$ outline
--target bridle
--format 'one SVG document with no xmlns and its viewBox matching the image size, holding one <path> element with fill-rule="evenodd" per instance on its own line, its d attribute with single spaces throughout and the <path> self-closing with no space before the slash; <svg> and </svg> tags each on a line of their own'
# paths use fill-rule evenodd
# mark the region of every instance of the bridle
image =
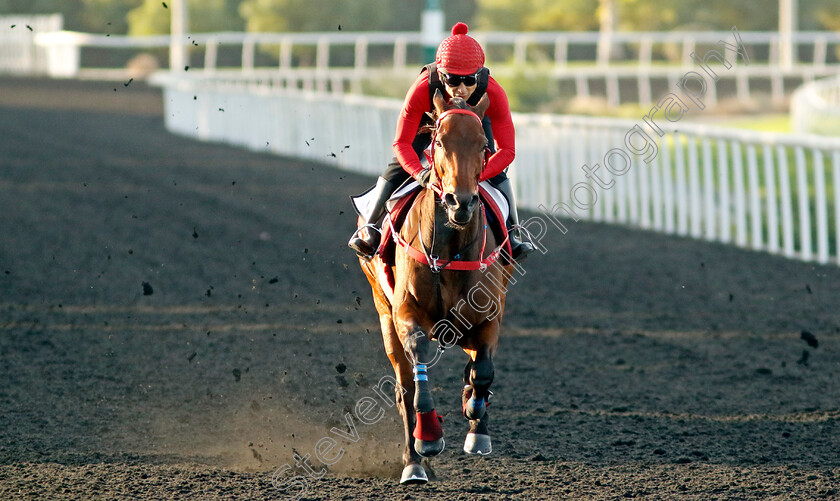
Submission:
<svg viewBox="0 0 840 501">
<path fill-rule="evenodd" d="M 478 236 L 458 251 L 449 260 L 442 264 L 440 256 L 435 256 L 428 250 L 423 242 L 421 228 L 418 221 L 418 237 L 422 250 L 417 249 L 399 235 L 389 217 L 391 233 L 396 244 L 403 248 L 407 255 L 417 261 L 430 267 L 431 271 L 436 275 L 445 269 L 457 271 L 484 271 L 497 260 L 508 239 L 507 238 L 485 258 L 481 258 L 486 249 L 487 235 L 487 219 L 486 210 L 483 203 L 479 202 L 479 206 L 483 221 L 483 229 L 481 250 L 477 261 L 467 261 L 461 260 L 461 256 L 478 241 Z M 442 197 L 442 188 L 440 184 L 443 177 L 443 173 L 434 161 L 434 151 L 438 130 L 443 119 L 456 114 L 471 115 L 481 124 L 481 118 L 474 112 L 468 109 L 454 108 L 445 111 L 437 118 L 431 140 L 431 152 L 426 155 L 436 175 L 436 182 L 427 186 L 439 197 Z M 436 233 L 433 229 L 431 248 L 433 250 Z M 484 155 L 482 170 L 485 164 L 488 156 Z"/>
<path fill-rule="evenodd" d="M 443 178 L 443 172 L 438 164 L 434 161 L 435 157 L 435 144 L 437 141 L 437 136 L 442 121 L 449 116 L 461 114 L 474 117 L 482 127 L 482 120 L 473 110 L 458 108 L 454 108 L 445 111 L 439 115 L 436 121 L 432 132 L 430 150 L 425 153 L 430 166 L 434 170 L 436 178 L 436 182 L 430 185 L 431 188 L 437 195 L 442 197 L 442 188 L 440 184 Z M 487 158 L 486 153 L 483 160 L 482 170 L 486 166 Z"/>
</svg>

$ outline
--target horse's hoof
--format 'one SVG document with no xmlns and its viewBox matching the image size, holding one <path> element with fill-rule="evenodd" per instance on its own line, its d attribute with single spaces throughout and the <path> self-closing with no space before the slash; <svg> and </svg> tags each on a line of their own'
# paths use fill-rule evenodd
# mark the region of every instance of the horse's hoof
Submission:
<svg viewBox="0 0 840 501">
<path fill-rule="evenodd" d="M 418 484 L 427 483 L 428 478 L 424 469 L 420 464 L 411 464 L 404 467 L 402 474 L 400 484 Z"/>
<path fill-rule="evenodd" d="M 468 433 L 465 441 L 463 450 L 469 454 L 488 455 L 492 452 L 491 439 L 489 435 L 474 433 Z"/>
<path fill-rule="evenodd" d="M 416 452 L 423 457 L 431 457 L 439 454 L 445 449 L 445 439 L 442 437 L 434 441 L 424 441 L 419 439 L 415 439 L 414 446 Z"/>
</svg>

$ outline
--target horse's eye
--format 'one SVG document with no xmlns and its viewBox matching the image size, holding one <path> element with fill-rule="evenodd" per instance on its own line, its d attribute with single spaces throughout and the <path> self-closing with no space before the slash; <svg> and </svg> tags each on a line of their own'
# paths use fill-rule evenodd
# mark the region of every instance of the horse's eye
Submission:
<svg viewBox="0 0 840 501">
<path fill-rule="evenodd" d="M 435 140 L 435 147 L 437 148 L 441 148 L 443 147 L 441 141 L 439 140 Z"/>
</svg>

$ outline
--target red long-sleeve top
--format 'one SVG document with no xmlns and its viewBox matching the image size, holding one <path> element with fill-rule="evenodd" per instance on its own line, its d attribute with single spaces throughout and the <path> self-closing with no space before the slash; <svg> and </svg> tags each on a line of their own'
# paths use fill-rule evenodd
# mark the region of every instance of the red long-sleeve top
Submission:
<svg viewBox="0 0 840 501">
<path fill-rule="evenodd" d="M 395 155 L 404 169 L 413 176 L 417 175 L 423 168 L 412 146 L 412 142 L 416 136 L 424 114 L 432 109 L 429 92 L 428 72 L 422 72 L 407 93 L 398 121 L 393 148 Z M 489 179 L 501 173 L 515 158 L 515 131 L 512 121 L 508 99 L 503 88 L 490 76 L 486 92 L 490 103 L 485 115 L 490 118 L 496 151 L 488 160 L 479 180 Z M 451 96 L 445 96 L 448 100 Z"/>
</svg>

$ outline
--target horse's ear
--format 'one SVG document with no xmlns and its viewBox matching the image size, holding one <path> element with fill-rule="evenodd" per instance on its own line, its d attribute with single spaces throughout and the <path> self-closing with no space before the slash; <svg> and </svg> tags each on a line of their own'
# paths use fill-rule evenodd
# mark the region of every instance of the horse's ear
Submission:
<svg viewBox="0 0 840 501">
<path fill-rule="evenodd" d="M 485 93 L 476 105 L 475 107 L 472 107 L 472 111 L 476 113 L 479 117 L 483 118 L 484 115 L 490 104 L 488 95 Z"/>
<path fill-rule="evenodd" d="M 439 116 L 446 110 L 446 102 L 440 90 L 441 89 L 436 89 L 433 99 L 434 106 L 436 111 Z"/>
</svg>

